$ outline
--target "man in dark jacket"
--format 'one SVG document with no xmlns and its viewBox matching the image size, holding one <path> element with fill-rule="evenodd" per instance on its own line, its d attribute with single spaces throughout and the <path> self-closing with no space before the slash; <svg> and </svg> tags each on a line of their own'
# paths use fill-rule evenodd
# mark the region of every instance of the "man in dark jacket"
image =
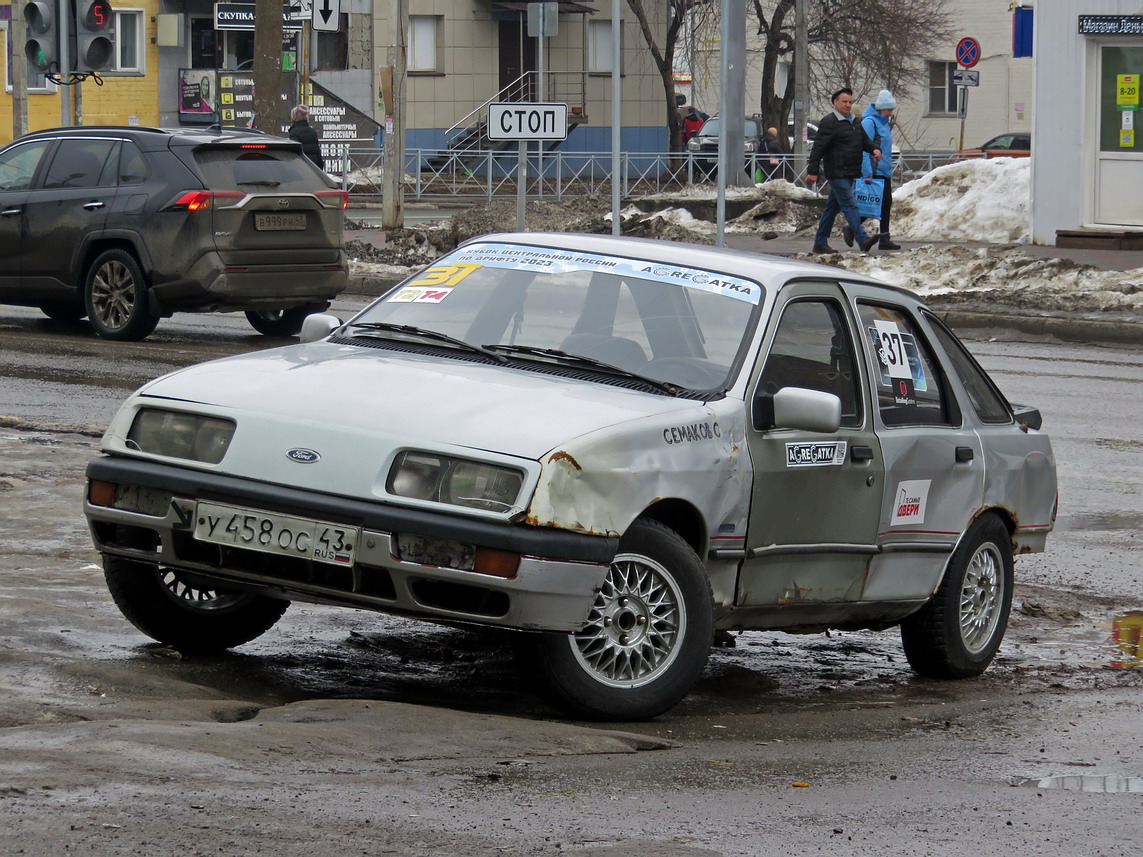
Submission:
<svg viewBox="0 0 1143 857">
<path fill-rule="evenodd" d="M 307 121 L 309 109 L 306 105 L 298 105 L 291 110 L 291 124 L 289 128 L 289 138 L 300 143 L 305 155 L 320 168 L 324 169 L 324 161 L 316 131 Z"/>
<path fill-rule="evenodd" d="M 860 122 L 856 122 L 852 115 L 853 91 L 844 87 L 830 97 L 835 109 L 821 120 L 809 158 L 806 180 L 809 185 L 814 185 L 822 171 L 829 182 L 830 192 L 821 217 L 811 253 L 820 254 L 836 252 L 827 243 L 838 212 L 843 214 L 863 252 L 868 252 L 878 240 L 879 234 L 867 235 L 862 226 L 854 192 L 854 182 L 862 177 L 862 161 L 864 152 L 869 152 L 875 162 L 881 158 L 881 152 L 877 142 L 869 139 Z"/>
</svg>

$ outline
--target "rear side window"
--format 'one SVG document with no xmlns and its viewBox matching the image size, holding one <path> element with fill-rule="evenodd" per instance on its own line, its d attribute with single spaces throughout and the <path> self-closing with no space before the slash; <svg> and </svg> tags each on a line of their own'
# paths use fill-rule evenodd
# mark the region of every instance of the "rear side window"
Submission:
<svg viewBox="0 0 1143 857">
<path fill-rule="evenodd" d="M 922 425 L 949 425 L 959 421 L 959 412 L 955 409 L 946 392 L 942 372 L 927 343 L 919 333 L 912 317 L 901 308 L 862 303 L 858 307 L 861 324 L 873 367 L 873 376 L 881 419 L 885 426 Z"/>
<path fill-rule="evenodd" d="M 144 183 L 149 175 L 149 169 L 144 155 L 134 143 L 128 141 L 123 144 L 120 157 L 118 183 L 122 185 L 136 185 Z"/>
<path fill-rule="evenodd" d="M 927 316 L 938 340 L 949 357 L 953 370 L 961 381 L 975 411 L 982 422 L 993 424 L 1007 424 L 1014 420 L 1007 402 L 962 343 L 935 317 Z"/>
<path fill-rule="evenodd" d="M 30 188 L 37 168 L 51 141 L 42 140 L 18 145 L 0 154 L 0 191 L 26 190 Z"/>
<path fill-rule="evenodd" d="M 201 147 L 193 151 L 194 160 L 208 187 L 213 190 L 236 190 L 248 193 L 286 192 L 291 193 L 310 193 L 327 188 L 316 168 L 301 152 L 287 149 L 245 149 L 237 147 Z"/>
<path fill-rule="evenodd" d="M 60 142 L 43 183 L 44 189 L 107 187 L 114 187 L 116 183 L 115 171 L 107 168 L 109 163 L 116 163 L 112 155 L 117 155 L 119 141 L 103 140 L 65 139 Z"/>
</svg>

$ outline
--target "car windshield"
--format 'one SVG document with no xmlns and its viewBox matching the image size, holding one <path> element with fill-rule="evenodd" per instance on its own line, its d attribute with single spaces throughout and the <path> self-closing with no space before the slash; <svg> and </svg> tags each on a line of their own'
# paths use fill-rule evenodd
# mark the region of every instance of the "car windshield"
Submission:
<svg viewBox="0 0 1143 857">
<path fill-rule="evenodd" d="M 717 136 L 721 133 L 720 124 L 720 119 L 716 117 L 706 121 L 702 127 L 700 133 L 701 136 Z M 744 120 L 744 137 L 754 137 L 761 136 L 761 129 L 757 120 L 748 118 Z"/>
<path fill-rule="evenodd" d="M 442 334 L 470 345 L 491 348 L 514 364 L 562 359 L 558 352 L 585 358 L 688 391 L 722 391 L 728 386 L 755 324 L 764 289 L 756 282 L 729 274 L 674 264 L 523 244 L 480 242 L 459 248 L 379 300 L 354 319 L 343 335 L 382 336 L 395 325 Z M 578 370 L 591 369 L 587 360 L 565 361 Z"/>
</svg>

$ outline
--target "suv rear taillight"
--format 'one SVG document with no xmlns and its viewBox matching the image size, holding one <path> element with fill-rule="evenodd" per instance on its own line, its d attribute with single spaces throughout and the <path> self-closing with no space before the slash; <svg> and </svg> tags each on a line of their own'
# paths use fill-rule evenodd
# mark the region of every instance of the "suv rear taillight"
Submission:
<svg viewBox="0 0 1143 857">
<path fill-rule="evenodd" d="M 170 207 L 175 210 L 196 211 L 215 208 L 222 204 L 239 200 L 247 195 L 240 192 L 216 191 L 187 191 L 182 194 L 174 201 Z"/>
<path fill-rule="evenodd" d="M 314 194 L 324 206 L 345 209 L 348 207 L 349 196 L 347 191 L 343 190 L 328 190 L 326 191 L 318 191 Z"/>
</svg>

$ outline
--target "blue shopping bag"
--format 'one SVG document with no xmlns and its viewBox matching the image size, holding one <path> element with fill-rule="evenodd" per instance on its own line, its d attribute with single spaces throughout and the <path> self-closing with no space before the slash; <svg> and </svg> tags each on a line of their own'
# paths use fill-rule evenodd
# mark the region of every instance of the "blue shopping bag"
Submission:
<svg viewBox="0 0 1143 857">
<path fill-rule="evenodd" d="M 880 218 L 882 210 L 882 197 L 884 192 L 885 184 L 883 180 L 875 178 L 871 183 L 866 183 L 863 178 L 855 180 L 854 185 L 855 193 L 859 214 L 863 217 Z"/>
</svg>

